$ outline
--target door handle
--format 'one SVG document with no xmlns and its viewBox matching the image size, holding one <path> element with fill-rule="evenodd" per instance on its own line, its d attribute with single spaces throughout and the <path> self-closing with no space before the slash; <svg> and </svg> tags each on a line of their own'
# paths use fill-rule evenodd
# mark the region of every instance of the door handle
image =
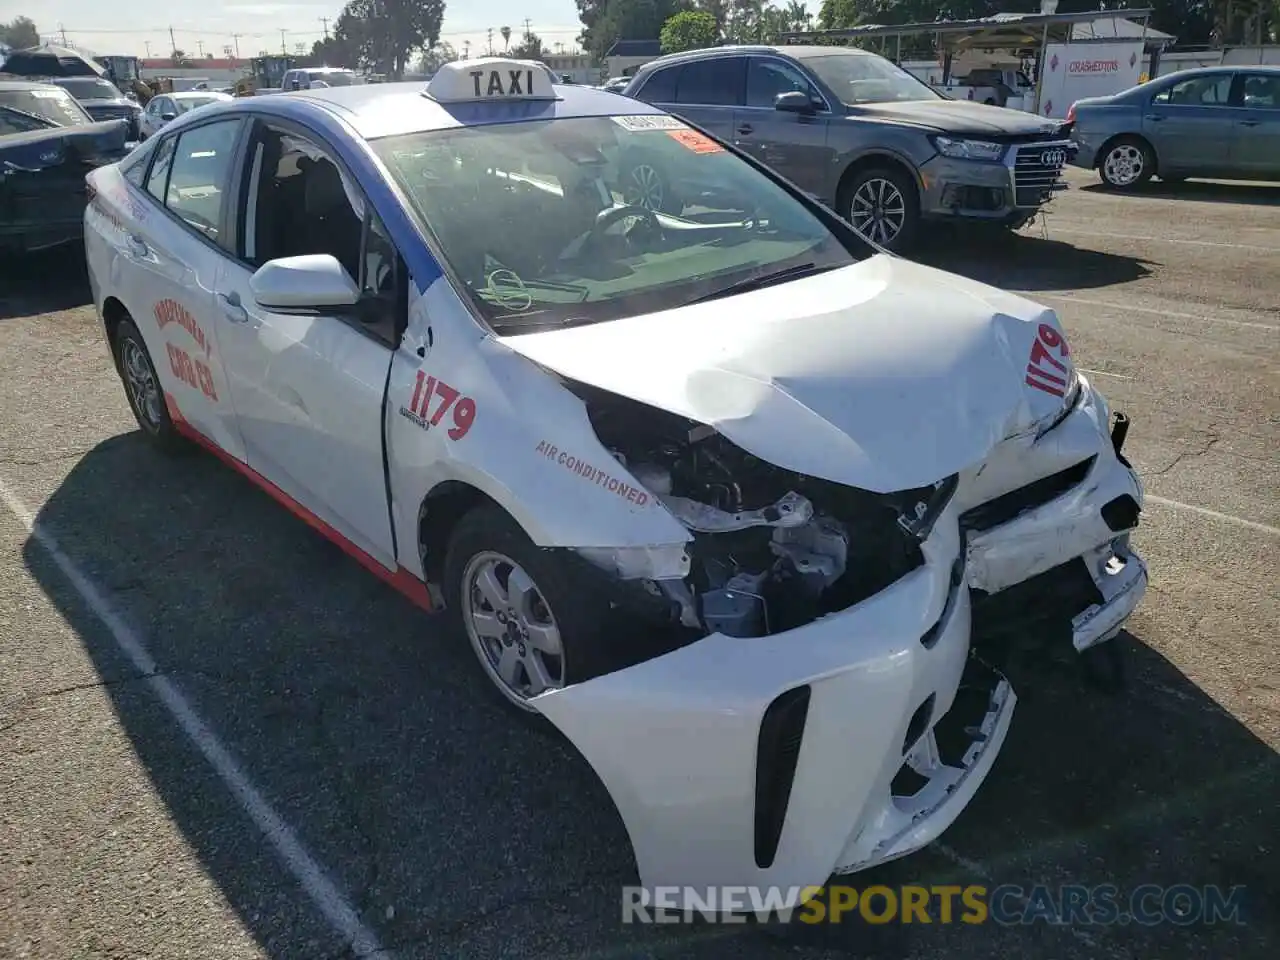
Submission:
<svg viewBox="0 0 1280 960">
<path fill-rule="evenodd" d="M 1144 116 L 1144 119 L 1154 122 L 1160 122 L 1164 120 L 1164 116 L 1156 114 L 1148 114 Z"/>
<path fill-rule="evenodd" d="M 753 125 L 746 123 L 738 125 L 737 132 L 742 135 L 750 135 L 753 131 Z"/>
<path fill-rule="evenodd" d="M 149 248 L 143 239 L 135 234 L 130 234 L 126 236 L 125 244 L 128 254 L 136 258 L 144 258 L 149 255 Z"/>
<path fill-rule="evenodd" d="M 1239 122 L 1241 126 L 1249 127 L 1253 127 L 1259 125 L 1262 121 L 1255 119 L 1246 119 Z"/>
<path fill-rule="evenodd" d="M 239 295 L 233 291 L 230 295 L 219 292 L 216 296 L 220 307 L 225 317 L 232 322 L 239 323 L 245 323 L 248 319 L 247 312 L 240 302 Z"/>
</svg>

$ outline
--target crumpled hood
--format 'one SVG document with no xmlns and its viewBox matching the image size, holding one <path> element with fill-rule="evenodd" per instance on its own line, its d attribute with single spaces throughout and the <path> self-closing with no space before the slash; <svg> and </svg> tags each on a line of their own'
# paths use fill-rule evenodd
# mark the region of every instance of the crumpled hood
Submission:
<svg viewBox="0 0 1280 960">
<path fill-rule="evenodd" d="M 850 116 L 854 118 L 881 118 L 923 126 L 945 134 L 1026 135 L 1051 132 L 1059 125 L 1057 121 L 1048 121 L 1028 112 L 962 100 L 933 99 L 914 101 L 903 101 L 856 105 L 850 108 Z"/>
<path fill-rule="evenodd" d="M 505 346 L 561 375 L 712 426 L 739 447 L 780 467 L 881 493 L 926 486 L 977 463 L 1002 439 L 1026 432 L 1062 408 L 1062 398 L 1027 384 L 1027 366 L 1042 322 L 1061 333 L 1054 311 L 990 287 L 904 260 L 880 254 L 860 264 L 740 295 L 613 322 L 499 338 Z"/>
</svg>

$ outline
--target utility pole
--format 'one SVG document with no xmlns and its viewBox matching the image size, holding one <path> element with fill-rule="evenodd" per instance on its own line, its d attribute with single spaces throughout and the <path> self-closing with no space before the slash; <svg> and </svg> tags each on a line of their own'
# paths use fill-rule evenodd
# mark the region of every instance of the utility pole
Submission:
<svg viewBox="0 0 1280 960">
<path fill-rule="evenodd" d="M 493 28 L 489 27 L 487 30 L 487 53 L 490 57 L 494 54 L 493 45 Z"/>
<path fill-rule="evenodd" d="M 203 40 L 197 40 L 197 45 L 201 59 L 204 57 L 204 47 Z"/>
<path fill-rule="evenodd" d="M 328 28 L 329 18 L 325 17 L 318 18 L 322 24 L 323 28 L 324 38 L 327 41 L 329 38 L 329 33 Z"/>
<path fill-rule="evenodd" d="M 529 18 L 525 18 L 524 23 L 525 28 L 524 35 L 526 39 L 530 36 L 531 32 L 531 21 Z"/>
<path fill-rule="evenodd" d="M 174 31 L 171 25 L 168 30 L 169 34 L 171 43 L 171 52 L 177 49 L 176 42 L 174 35 Z"/>
<path fill-rule="evenodd" d="M 281 54 L 287 56 L 286 35 L 287 31 L 283 29 L 280 30 L 281 38 Z"/>
<path fill-rule="evenodd" d="M 241 36 L 240 34 L 233 34 L 232 37 L 235 50 L 235 57 L 238 61 L 240 57 L 239 40 Z"/>
<path fill-rule="evenodd" d="M 462 60 L 466 60 L 469 59 L 469 55 L 471 43 L 469 39 L 463 41 L 463 47 L 464 47 Z"/>
<path fill-rule="evenodd" d="M 151 41 L 144 41 L 145 50 L 147 59 L 151 58 Z"/>
</svg>

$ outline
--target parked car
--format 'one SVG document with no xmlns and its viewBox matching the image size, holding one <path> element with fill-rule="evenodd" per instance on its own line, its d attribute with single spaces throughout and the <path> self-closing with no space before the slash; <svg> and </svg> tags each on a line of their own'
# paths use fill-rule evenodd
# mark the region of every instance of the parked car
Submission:
<svg viewBox="0 0 1280 960">
<path fill-rule="evenodd" d="M 621 93 L 631 82 L 632 77 L 616 77 L 606 81 L 598 88 L 607 92 L 616 93 Z"/>
<path fill-rule="evenodd" d="M 364 78 L 350 69 L 333 67 L 293 68 L 285 74 L 281 88 L 284 92 L 309 89 L 314 86 L 318 88 L 357 85 L 364 83 Z"/>
<path fill-rule="evenodd" d="M 127 123 L 119 119 L 96 123 L 68 92 L 57 86 L 24 79 L 0 81 L 0 255 L 38 250 L 80 240 L 83 234 L 82 224 L 86 202 L 85 176 L 95 168 L 120 160 L 126 152 Z"/>
<path fill-rule="evenodd" d="M 88 77 L 50 77 L 48 82 L 60 86 L 71 94 L 94 120 L 102 121 L 106 120 L 123 119 L 128 123 L 128 138 L 132 141 L 139 140 L 139 122 L 143 108 L 134 100 L 124 94 L 112 83 L 104 78 Z"/>
<path fill-rule="evenodd" d="M 1214 67 L 1181 71 L 1113 95 L 1079 100 L 1071 106 L 1067 118 L 1079 150 L 1072 162 L 1079 167 L 1097 170 L 1104 185 L 1117 190 L 1133 190 L 1156 176 L 1167 182 L 1193 177 L 1280 181 L 1280 66 Z"/>
<path fill-rule="evenodd" d="M 1016 228 L 1028 223 L 1057 190 L 1065 188 L 1060 176 L 1070 148 L 1060 123 L 1016 110 L 948 98 L 884 58 L 860 50 L 822 46 L 712 48 L 664 57 L 641 66 L 623 94 L 664 108 L 767 165 L 850 221 L 859 231 L 890 251 L 908 248 L 926 218 L 960 218 L 992 222 Z M 632 159 L 628 178 L 631 201 L 664 212 L 678 212 L 716 184 L 664 182 L 641 154 Z"/>
<path fill-rule="evenodd" d="M 206 104 L 234 99 L 231 95 L 217 91 L 204 90 L 194 91 L 163 94 L 155 97 L 148 103 L 146 110 L 142 114 L 139 139 L 144 140 L 153 135 L 169 122 L 184 113 Z"/>
</svg>

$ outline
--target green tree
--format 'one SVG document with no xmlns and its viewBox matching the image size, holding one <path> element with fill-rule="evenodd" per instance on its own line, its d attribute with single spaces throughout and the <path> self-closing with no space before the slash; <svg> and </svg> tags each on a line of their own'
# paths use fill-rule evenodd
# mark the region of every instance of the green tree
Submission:
<svg viewBox="0 0 1280 960">
<path fill-rule="evenodd" d="M 19 16 L 6 23 L 0 23 L 0 44 L 4 44 L 14 50 L 20 50 L 40 45 L 40 37 L 34 21 L 24 16 Z"/>
<path fill-rule="evenodd" d="M 432 48 L 438 40 L 445 7 L 444 0 L 349 0 L 335 23 L 334 35 L 340 42 L 348 44 L 356 51 L 360 64 L 390 74 L 393 79 L 400 79 L 413 51 Z"/>
<path fill-rule="evenodd" d="M 521 42 L 509 50 L 509 54 L 513 59 L 536 60 L 544 60 L 547 52 L 538 36 L 530 31 L 526 31 L 523 36 Z"/>
<path fill-rule="evenodd" d="M 355 69 L 360 66 L 359 50 L 347 40 L 336 36 L 330 36 L 314 43 L 309 56 L 310 65 L 336 67 Z"/>
<path fill-rule="evenodd" d="M 693 0 L 577 0 L 580 18 L 584 28 L 578 42 L 586 52 L 601 58 L 617 40 L 658 40 L 663 24 L 675 14 L 693 8 Z"/>
<path fill-rule="evenodd" d="M 661 48 L 664 53 L 673 53 L 715 46 L 719 40 L 719 31 L 714 16 L 708 12 L 698 11 L 683 11 L 669 18 L 662 27 L 660 33 Z"/>
<path fill-rule="evenodd" d="M 504 53 L 509 52 L 510 39 L 512 32 L 511 27 L 505 25 L 501 27 L 499 32 L 503 39 L 504 45 Z"/>
<path fill-rule="evenodd" d="M 453 46 L 447 42 L 441 41 L 429 49 L 425 50 L 417 62 L 417 70 L 422 73 L 432 74 L 445 64 L 453 62 L 459 59 L 458 54 Z"/>
</svg>

